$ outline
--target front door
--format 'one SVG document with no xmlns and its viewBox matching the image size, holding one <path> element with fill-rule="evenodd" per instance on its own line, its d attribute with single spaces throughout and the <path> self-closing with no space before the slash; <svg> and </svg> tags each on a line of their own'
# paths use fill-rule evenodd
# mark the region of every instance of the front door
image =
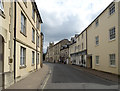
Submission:
<svg viewBox="0 0 120 91">
<path fill-rule="evenodd" d="M 92 68 L 92 56 L 90 56 L 90 68 Z"/>
<path fill-rule="evenodd" d="M 4 59 L 3 60 L 4 56 L 3 58 L 4 54 L 4 43 L 3 38 L 0 34 L 0 89 L 4 88 L 3 87 L 3 61 Z"/>
</svg>

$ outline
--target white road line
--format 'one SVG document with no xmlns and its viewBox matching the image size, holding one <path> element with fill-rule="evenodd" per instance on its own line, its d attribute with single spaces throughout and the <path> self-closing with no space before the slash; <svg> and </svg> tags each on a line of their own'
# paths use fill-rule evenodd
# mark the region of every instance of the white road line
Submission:
<svg viewBox="0 0 120 91">
<path fill-rule="evenodd" d="M 50 71 L 47 77 L 44 82 L 43 86 L 42 87 L 42 91 L 43 91 L 46 85 L 49 78 L 50 78 L 51 70 Z"/>
</svg>

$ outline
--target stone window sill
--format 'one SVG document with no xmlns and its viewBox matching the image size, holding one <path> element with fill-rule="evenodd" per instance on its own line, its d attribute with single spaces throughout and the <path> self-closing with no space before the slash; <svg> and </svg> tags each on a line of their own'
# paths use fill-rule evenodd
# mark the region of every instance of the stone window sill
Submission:
<svg viewBox="0 0 120 91">
<path fill-rule="evenodd" d="M 5 15 L 3 11 L 1 9 L 0 12 L 0 16 L 2 16 L 5 20 Z"/>
<path fill-rule="evenodd" d="M 20 69 L 26 68 L 27 66 L 25 64 L 24 66 L 20 66 Z"/>
<path fill-rule="evenodd" d="M 24 33 L 20 31 L 20 33 L 26 37 L 27 37 L 25 33 L 24 35 Z"/>
</svg>

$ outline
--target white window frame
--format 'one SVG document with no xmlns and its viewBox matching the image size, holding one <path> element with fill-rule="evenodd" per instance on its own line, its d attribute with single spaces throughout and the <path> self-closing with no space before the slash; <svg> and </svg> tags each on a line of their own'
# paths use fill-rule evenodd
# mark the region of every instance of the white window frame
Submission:
<svg viewBox="0 0 120 91">
<path fill-rule="evenodd" d="M 40 38 L 41 37 L 37 36 L 37 45 L 39 48 L 39 44 Z"/>
<path fill-rule="evenodd" d="M 32 42 L 36 43 L 35 42 L 35 31 L 32 27 Z"/>
<path fill-rule="evenodd" d="M 38 30 L 40 28 L 40 24 L 38 20 L 38 18 L 36 18 L 36 26 Z"/>
<path fill-rule="evenodd" d="M 115 13 L 115 4 L 112 4 L 109 9 L 109 15 L 113 15 L 111 14 Z"/>
<path fill-rule="evenodd" d="M 98 45 L 99 45 L 99 36 L 96 36 L 95 39 L 95 44 Z"/>
<path fill-rule="evenodd" d="M 26 61 L 25 63 L 26 59 L 26 48 L 25 48 L 21 46 L 20 51 L 20 66 L 25 66 L 25 65 Z"/>
<path fill-rule="evenodd" d="M 96 65 L 99 65 L 99 56 L 95 56 Z"/>
<path fill-rule="evenodd" d="M 99 24 L 99 20 L 98 18 L 95 22 L 96 28 Z"/>
<path fill-rule="evenodd" d="M 35 22 L 35 10 L 33 5 L 32 7 L 32 17 Z"/>
<path fill-rule="evenodd" d="M 115 40 L 116 36 L 116 32 L 115 29 L 116 31 L 115 27 L 114 27 L 110 29 L 109 32 L 109 40 Z"/>
<path fill-rule="evenodd" d="M 37 53 L 37 64 L 39 64 L 39 53 Z"/>
<path fill-rule="evenodd" d="M 25 36 L 26 34 L 26 18 L 22 12 L 21 13 L 21 31 Z"/>
<path fill-rule="evenodd" d="M 82 51 L 84 48 L 84 44 L 82 42 Z"/>
<path fill-rule="evenodd" d="M 116 55 L 114 54 L 109 54 L 110 66 L 116 66 Z M 113 63 L 114 60 L 114 65 Z M 111 60 L 111 58 L 112 58 L 112 59 Z"/>
<path fill-rule="evenodd" d="M 35 63 L 35 53 L 36 52 L 32 51 L 32 65 L 36 64 Z"/>
</svg>

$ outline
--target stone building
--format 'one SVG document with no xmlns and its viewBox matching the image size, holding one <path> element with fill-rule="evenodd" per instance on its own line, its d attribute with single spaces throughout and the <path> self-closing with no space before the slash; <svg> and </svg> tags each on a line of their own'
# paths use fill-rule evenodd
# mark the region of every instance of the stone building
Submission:
<svg viewBox="0 0 120 91">
<path fill-rule="evenodd" d="M 60 60 L 60 54 L 61 56 L 60 52 L 61 54 L 60 50 L 63 44 L 64 45 L 65 45 L 70 42 L 69 41 L 68 39 L 64 39 L 55 44 L 52 42 L 53 43 L 49 43 L 49 47 L 47 48 L 47 52 L 45 57 L 46 61 L 53 62 L 59 62 Z"/>
<path fill-rule="evenodd" d="M 69 43 L 65 45 L 62 45 L 62 46 L 60 50 L 60 59 L 61 63 L 67 63 L 68 65 L 69 61 Z"/>
<path fill-rule="evenodd" d="M 60 52 L 61 54 L 60 50 L 63 44 L 64 45 L 65 45 L 70 42 L 69 41 L 68 39 L 64 39 L 60 41 L 54 45 L 54 60 L 55 62 L 59 62 L 60 60 L 60 54 L 61 56 Z"/>
<path fill-rule="evenodd" d="M 120 42 L 120 6 L 120 2 L 119 0 L 115 0 L 109 5 L 108 5 L 106 9 L 101 13 L 100 14 L 85 30 L 76 37 L 74 37 L 74 39 L 75 41 L 72 41 L 71 45 L 69 47 L 69 55 L 71 58 L 72 63 L 78 65 L 90 68 L 97 70 L 114 74 L 119 74 L 120 76 L 120 66 L 119 68 L 120 62 Z M 71 39 L 73 40 L 73 38 Z"/>
<path fill-rule="evenodd" d="M 97 18 L 84 30 L 87 30 L 87 50 L 88 58 L 87 56 L 88 63 L 87 65 L 93 69 L 98 70 L 115 74 L 120 74 L 120 42 L 120 1 L 118 0 L 114 0 Z"/>
<path fill-rule="evenodd" d="M 36 4 L 35 2 L 30 2 L 32 1 L 26 2 L 23 0 L 17 0 L 16 2 L 13 0 L 13 2 L 9 1 L 5 2 L 2 2 L 2 0 L 0 0 L 0 41 L 0 89 L 6 88 L 13 84 L 13 83 L 18 81 L 25 77 L 26 76 L 31 72 L 40 68 L 41 68 L 42 58 L 41 59 L 42 53 L 42 42 L 43 36 L 41 33 L 41 26 L 42 20 Z"/>
</svg>

